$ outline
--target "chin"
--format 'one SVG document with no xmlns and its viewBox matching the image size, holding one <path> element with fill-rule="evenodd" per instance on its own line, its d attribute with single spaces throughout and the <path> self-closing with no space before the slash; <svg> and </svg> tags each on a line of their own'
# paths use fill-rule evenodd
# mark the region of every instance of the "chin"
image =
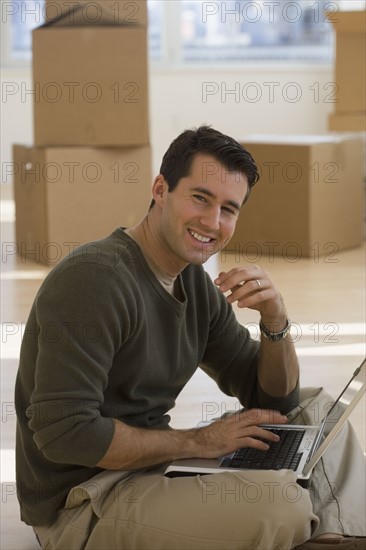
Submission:
<svg viewBox="0 0 366 550">
<path fill-rule="evenodd" d="M 201 256 L 197 256 L 191 259 L 190 262 L 191 264 L 196 265 L 202 265 L 208 261 L 213 255 L 217 253 L 216 251 L 215 253 L 209 254 L 202 254 Z"/>
</svg>

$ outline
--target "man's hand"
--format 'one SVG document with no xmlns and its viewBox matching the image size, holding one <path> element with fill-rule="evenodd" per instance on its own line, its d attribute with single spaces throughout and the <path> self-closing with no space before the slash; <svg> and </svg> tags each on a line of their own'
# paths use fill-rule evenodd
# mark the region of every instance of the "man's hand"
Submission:
<svg viewBox="0 0 366 550">
<path fill-rule="evenodd" d="M 268 445 L 262 439 L 272 442 L 278 441 L 278 437 L 274 434 L 259 425 L 264 424 L 283 424 L 287 423 L 287 418 L 276 411 L 256 409 L 252 409 L 247 411 L 233 414 L 216 421 L 206 427 L 184 430 L 166 429 L 162 430 L 138 428 L 129 426 L 115 419 L 115 432 L 113 440 L 109 449 L 97 466 L 106 469 L 131 469 L 147 467 L 181 458 L 215 458 L 233 452 L 242 447 L 252 447 L 257 449 L 268 450 Z"/>
<path fill-rule="evenodd" d="M 250 447 L 261 450 L 267 450 L 269 446 L 263 439 L 269 442 L 275 442 L 279 440 L 279 437 L 261 426 L 261 424 L 286 424 L 288 418 L 276 411 L 271 410 L 253 409 L 247 411 L 226 416 L 212 423 L 206 427 L 197 429 L 197 439 L 196 441 L 199 458 L 215 458 L 233 452 L 242 447 Z"/>
<path fill-rule="evenodd" d="M 232 303 L 237 302 L 238 307 L 242 308 L 246 307 L 253 309 L 258 310 L 264 324 L 278 323 L 280 321 L 286 324 L 286 313 L 284 304 L 281 296 L 266 271 L 257 266 L 235 268 L 227 272 L 221 272 L 214 282 L 222 292 L 232 291 L 227 298 L 228 303 Z M 278 326 L 273 332 L 279 331 L 282 327 Z"/>
</svg>

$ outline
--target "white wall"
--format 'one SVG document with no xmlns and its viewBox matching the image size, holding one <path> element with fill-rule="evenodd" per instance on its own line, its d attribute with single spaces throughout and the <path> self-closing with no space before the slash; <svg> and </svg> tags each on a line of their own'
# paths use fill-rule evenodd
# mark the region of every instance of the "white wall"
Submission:
<svg viewBox="0 0 366 550">
<path fill-rule="evenodd" d="M 168 143 L 183 129 L 203 123 L 207 123 L 238 139 L 252 133 L 279 134 L 292 133 L 296 134 L 311 133 L 319 134 L 327 131 L 327 121 L 328 113 L 333 110 L 334 104 L 324 102 L 332 89 L 324 89 L 334 80 L 331 68 L 307 68 L 302 70 L 294 67 L 286 69 L 268 65 L 266 68 L 255 68 L 236 70 L 169 71 L 169 72 L 158 71 L 152 74 L 150 82 L 151 100 L 151 138 L 154 149 L 154 168 L 158 169 L 158 162 Z M 318 99 L 316 92 L 320 91 Z"/>
<path fill-rule="evenodd" d="M 334 107 L 332 97 L 334 76 L 332 68 L 321 66 L 279 66 L 274 64 L 263 66 L 243 66 L 239 71 L 226 68 L 212 70 L 208 68 L 191 70 L 183 69 L 152 70 L 150 76 L 150 99 L 151 141 L 153 149 L 153 162 L 154 172 L 158 171 L 162 155 L 173 138 L 186 128 L 206 123 L 238 139 L 254 133 L 269 134 L 319 134 L 327 131 L 327 117 Z M 3 181 L 7 163 L 12 163 L 12 143 L 33 144 L 33 106 L 34 96 L 29 92 L 32 88 L 30 71 L 2 69 L 2 91 L 8 91 L 7 95 L 2 97 L 1 108 L 1 161 Z"/>
</svg>

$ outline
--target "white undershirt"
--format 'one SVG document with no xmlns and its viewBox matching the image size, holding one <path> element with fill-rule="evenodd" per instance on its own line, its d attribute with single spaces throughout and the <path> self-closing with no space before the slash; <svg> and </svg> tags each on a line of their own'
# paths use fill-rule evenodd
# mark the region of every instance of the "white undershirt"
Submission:
<svg viewBox="0 0 366 550">
<path fill-rule="evenodd" d="M 141 250 L 151 270 L 159 282 L 163 287 L 170 295 L 174 296 L 174 285 L 177 278 L 175 277 L 171 277 L 161 271 L 151 258 L 148 257 L 144 252 L 140 244 L 136 239 L 129 229 L 125 229 L 125 232 L 137 243 Z"/>
</svg>

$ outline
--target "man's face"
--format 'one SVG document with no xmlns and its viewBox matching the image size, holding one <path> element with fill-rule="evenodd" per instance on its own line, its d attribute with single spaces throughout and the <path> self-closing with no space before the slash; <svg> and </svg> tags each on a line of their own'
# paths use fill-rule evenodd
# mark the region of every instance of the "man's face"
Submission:
<svg viewBox="0 0 366 550">
<path fill-rule="evenodd" d="M 247 193 L 248 185 L 247 178 L 240 173 L 227 171 L 215 158 L 208 155 L 199 154 L 194 157 L 189 175 L 180 179 L 177 186 L 172 192 L 168 192 L 168 184 L 163 179 L 164 197 L 160 204 L 162 208 L 159 227 L 159 236 L 164 248 L 170 259 L 169 263 L 179 270 L 183 269 L 188 263 L 200 265 L 226 245 L 233 234 L 241 206 Z"/>
</svg>

